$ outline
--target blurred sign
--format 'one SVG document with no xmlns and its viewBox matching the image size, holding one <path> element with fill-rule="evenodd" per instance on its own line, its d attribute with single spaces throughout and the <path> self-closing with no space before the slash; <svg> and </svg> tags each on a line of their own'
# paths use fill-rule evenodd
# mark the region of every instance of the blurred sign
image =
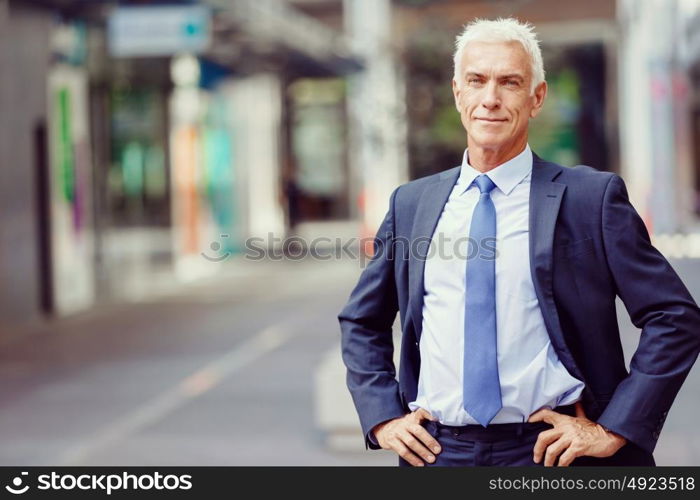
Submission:
<svg viewBox="0 0 700 500">
<path fill-rule="evenodd" d="M 84 22 L 80 21 L 65 21 L 56 24 L 52 32 L 51 43 L 52 54 L 55 61 L 64 62 L 71 65 L 80 66 L 84 64 L 87 56 L 87 30 Z"/>
<path fill-rule="evenodd" d="M 166 56 L 184 52 L 198 53 L 204 51 L 210 43 L 210 10 L 203 6 L 192 5 L 188 6 L 168 6 L 122 7 L 116 8 L 109 17 L 108 25 L 109 54 L 118 57 L 151 56 Z"/>
</svg>

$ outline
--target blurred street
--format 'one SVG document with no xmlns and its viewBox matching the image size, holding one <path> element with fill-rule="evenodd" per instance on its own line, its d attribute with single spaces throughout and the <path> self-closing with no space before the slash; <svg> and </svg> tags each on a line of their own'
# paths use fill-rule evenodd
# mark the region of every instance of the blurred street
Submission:
<svg viewBox="0 0 700 500">
<path fill-rule="evenodd" d="M 385 452 L 342 453 L 327 451 L 323 444 L 323 435 L 314 423 L 314 373 L 327 351 L 338 348 L 339 330 L 336 317 L 356 279 L 360 265 L 350 261 L 292 261 L 247 263 L 233 261 L 220 264 L 221 272 L 216 280 L 200 281 L 175 294 L 164 295 L 149 302 L 108 307 L 68 318 L 23 334 L 1 346 L 0 365 L 4 396 L 0 406 L 0 462 L 4 465 L 42 465 L 63 464 L 114 465 L 395 465 L 394 457 Z M 699 410 L 700 371 L 693 370 L 670 413 L 656 451 L 657 463 L 669 466 L 700 463 L 700 438 L 694 428 Z M 687 260 L 675 264 L 696 299 L 700 296 L 700 262 Z M 627 353 L 636 346 L 637 331 L 626 322 L 624 341 Z M 336 389 L 348 394 L 343 384 Z"/>
<path fill-rule="evenodd" d="M 385 453 L 335 455 L 322 449 L 322 437 L 313 423 L 313 375 L 323 353 L 339 345 L 339 330 L 336 318 L 359 267 L 349 262 L 284 262 L 211 264 L 223 267 L 227 278 L 190 286 L 183 292 L 144 303 L 107 308 L 56 322 L 1 346 L 0 367 L 5 396 L 0 404 L 0 463 L 7 465 L 71 464 L 170 465 L 309 465 L 394 464 Z"/>
</svg>

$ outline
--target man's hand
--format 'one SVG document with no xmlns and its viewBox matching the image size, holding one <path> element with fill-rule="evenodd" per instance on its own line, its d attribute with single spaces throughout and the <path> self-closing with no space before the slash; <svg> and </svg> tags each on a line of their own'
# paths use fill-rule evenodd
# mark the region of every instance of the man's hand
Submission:
<svg viewBox="0 0 700 500">
<path fill-rule="evenodd" d="M 384 422 L 375 426 L 373 432 L 377 441 L 382 448 L 392 450 L 413 466 L 424 466 L 424 461 L 432 463 L 436 460 L 434 454 L 440 453 L 441 449 L 439 443 L 419 424 L 424 420 L 437 420 L 424 409 L 420 408 L 415 411 L 398 418 Z"/>
<path fill-rule="evenodd" d="M 628 442 L 624 437 L 605 429 L 600 425 L 586 418 L 582 405 L 579 401 L 576 405 L 576 417 L 561 414 L 549 409 L 541 409 L 530 416 L 527 422 L 534 422 L 543 421 L 554 426 L 554 428 L 541 432 L 534 447 L 534 462 L 539 463 L 544 453 L 544 466 L 553 466 L 559 456 L 558 466 L 569 466 L 574 459 L 579 456 L 610 457 Z"/>
</svg>

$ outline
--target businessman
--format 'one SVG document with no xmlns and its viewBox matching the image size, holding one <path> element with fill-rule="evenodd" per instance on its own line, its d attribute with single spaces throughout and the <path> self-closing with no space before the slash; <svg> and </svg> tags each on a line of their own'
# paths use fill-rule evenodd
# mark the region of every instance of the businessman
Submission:
<svg viewBox="0 0 700 500">
<path fill-rule="evenodd" d="M 513 19 L 472 21 L 457 38 L 452 86 L 456 105 L 468 139 L 461 165 L 399 186 L 390 196 L 389 209 L 375 237 L 375 252 L 339 316 L 348 387 L 359 415 L 367 448 L 394 450 L 400 465 L 478 466 L 483 465 L 656 465 L 652 454 L 668 412 L 700 349 L 700 310 L 671 266 L 651 244 L 647 229 L 630 203 L 621 177 L 585 166 L 568 168 L 540 159 L 528 146 L 528 122 L 539 114 L 547 93 L 540 46 L 532 26 Z M 642 336 L 627 371 L 616 318 L 615 296 L 619 296 Z M 393 361 L 392 325 L 399 310 L 402 337 L 398 381 Z"/>
</svg>

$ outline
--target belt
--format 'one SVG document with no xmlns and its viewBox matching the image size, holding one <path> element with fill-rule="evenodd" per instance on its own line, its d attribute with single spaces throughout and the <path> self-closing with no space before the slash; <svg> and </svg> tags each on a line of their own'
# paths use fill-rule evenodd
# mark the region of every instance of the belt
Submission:
<svg viewBox="0 0 700 500">
<path fill-rule="evenodd" d="M 438 422 L 425 420 L 423 423 L 431 434 L 442 433 L 447 433 L 462 440 L 489 441 L 498 441 L 506 439 L 518 438 L 525 434 L 538 433 L 551 427 L 551 425 L 543 421 L 537 422 L 519 422 L 513 423 L 491 424 L 486 427 L 476 424 L 472 424 L 461 426 L 456 426 L 446 425 Z M 575 416 L 575 404 L 560 406 L 553 409 L 553 411 L 571 416 Z"/>
</svg>

